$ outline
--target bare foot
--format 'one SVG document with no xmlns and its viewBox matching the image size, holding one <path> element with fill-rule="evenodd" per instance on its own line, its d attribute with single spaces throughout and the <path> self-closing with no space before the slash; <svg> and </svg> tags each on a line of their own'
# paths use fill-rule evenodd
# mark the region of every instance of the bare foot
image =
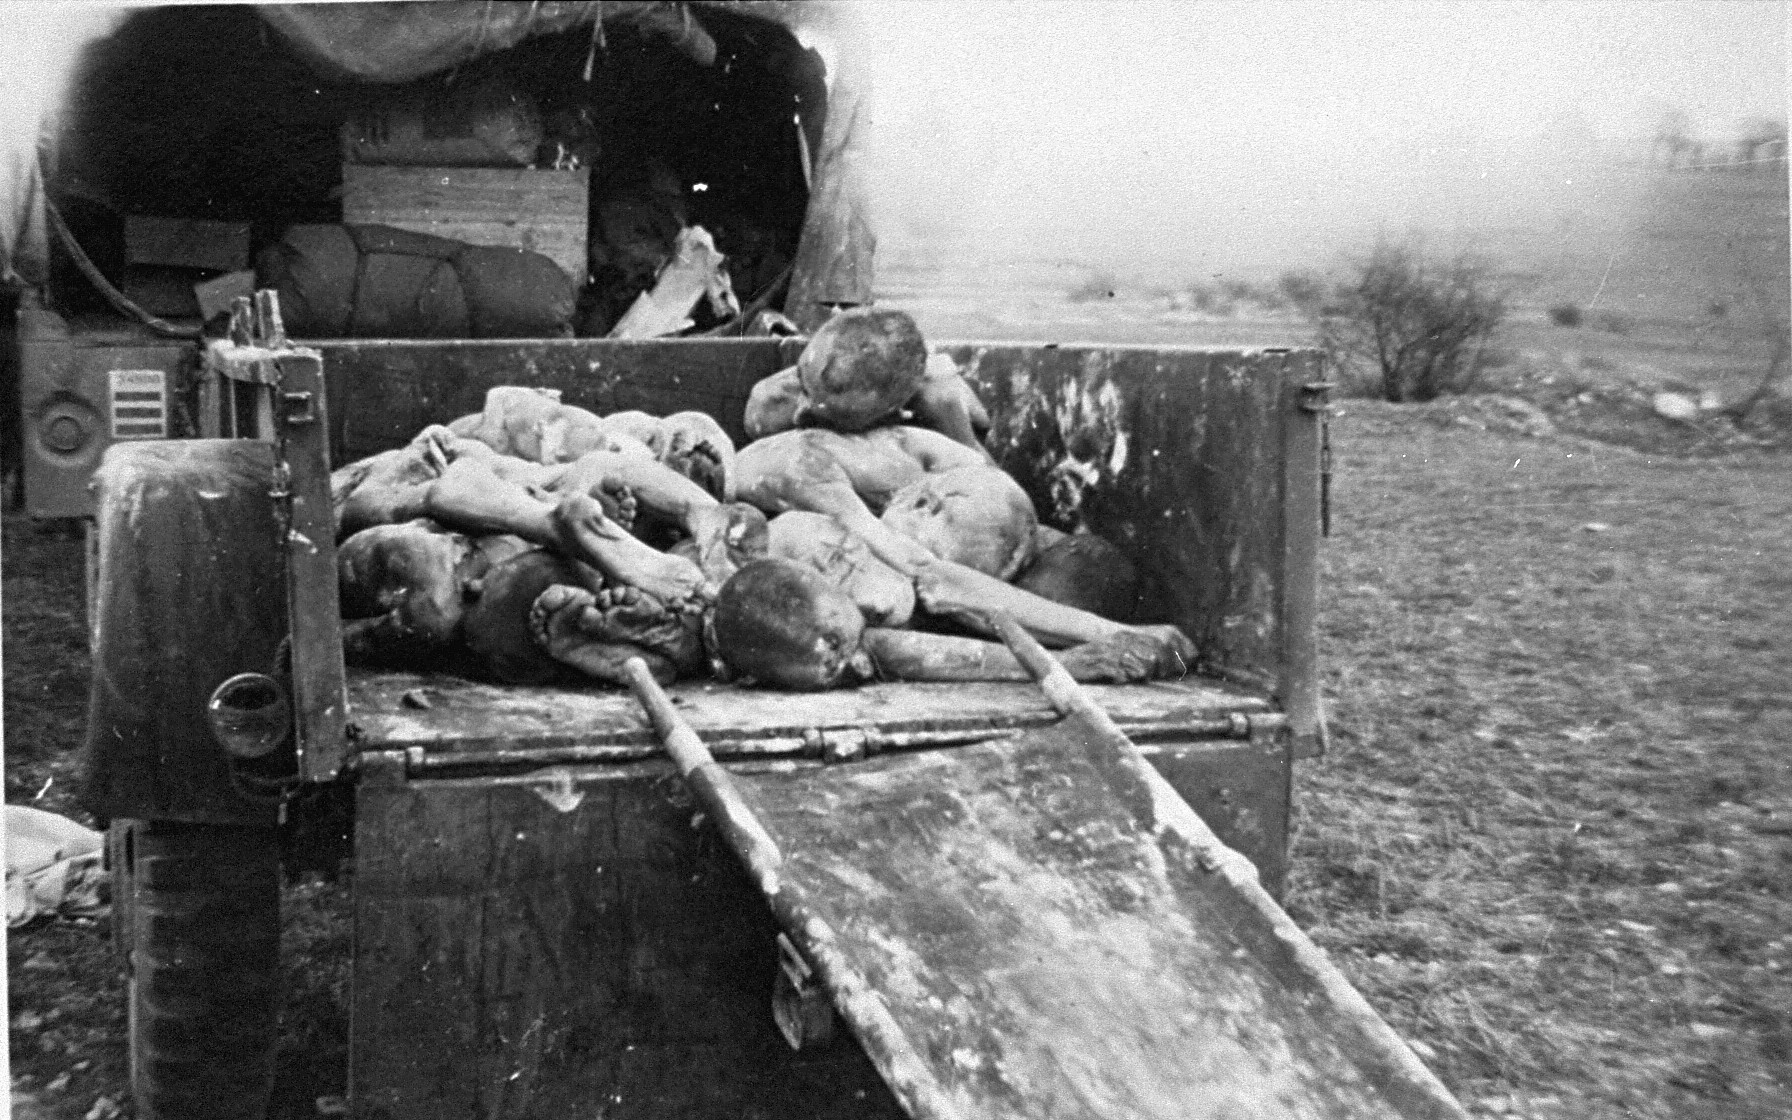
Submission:
<svg viewBox="0 0 1792 1120">
<path fill-rule="evenodd" d="M 591 677 L 616 685 L 628 684 L 622 667 L 629 656 L 641 656 L 660 683 L 667 684 L 676 678 L 677 670 L 671 659 L 628 642 L 612 638 L 613 617 L 638 609 L 638 604 L 607 607 L 588 590 L 566 585 L 554 585 L 541 592 L 530 610 L 530 629 L 537 642 L 556 660 Z"/>
<path fill-rule="evenodd" d="M 597 500 L 586 494 L 576 493 L 565 496 L 552 511 L 551 518 L 561 549 L 570 557 L 591 565 L 603 573 L 610 584 L 638 588 L 675 611 L 711 598 L 703 571 L 688 560 L 650 548 L 606 515 Z"/>
<path fill-rule="evenodd" d="M 633 530 L 638 513 L 638 503 L 632 488 L 620 480 L 605 479 L 592 494 L 603 507 L 605 515 L 625 530 Z"/>
<path fill-rule="evenodd" d="M 697 669 L 702 663 L 701 618 L 691 612 L 672 611 L 651 596 L 632 587 L 610 587 L 594 593 L 582 587 L 555 585 L 544 590 L 531 607 L 530 627 L 538 642 L 556 659 L 578 667 L 585 655 L 580 652 L 590 645 L 628 644 L 657 654 L 674 668 Z"/>
<path fill-rule="evenodd" d="M 1193 672 L 1200 653 L 1192 640 L 1178 627 L 1165 624 L 1127 627 L 1128 632 L 1150 643 L 1156 650 L 1156 679 L 1179 679 Z"/>
<path fill-rule="evenodd" d="M 1072 677 L 1080 681 L 1098 683 L 1127 683 L 1163 679 L 1178 679 L 1193 670 L 1193 645 L 1173 627 L 1151 627 L 1128 631 L 1100 641 L 1091 642 L 1058 651 L 1055 655 Z M 1151 631 L 1170 631 L 1168 636 Z"/>
<path fill-rule="evenodd" d="M 661 421 L 661 439 L 656 448 L 660 462 L 694 482 L 719 501 L 728 502 L 734 500 L 733 444 L 717 422 L 707 414 L 693 411 L 674 413 Z"/>
</svg>

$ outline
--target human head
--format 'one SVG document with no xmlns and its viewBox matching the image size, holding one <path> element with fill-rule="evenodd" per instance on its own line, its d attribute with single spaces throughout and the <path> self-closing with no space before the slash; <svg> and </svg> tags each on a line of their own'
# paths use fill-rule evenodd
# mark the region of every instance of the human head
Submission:
<svg viewBox="0 0 1792 1120">
<path fill-rule="evenodd" d="M 849 309 L 834 316 L 816 330 L 796 364 L 806 401 L 800 418 L 806 423 L 844 432 L 857 432 L 891 420 L 920 388 L 924 379 L 927 357 L 924 340 L 914 320 L 903 311 L 865 307 Z"/>
<path fill-rule="evenodd" d="M 722 586 L 715 606 L 712 631 L 716 654 L 734 675 L 770 687 L 814 691 L 854 683 L 871 675 L 868 658 L 859 650 L 864 623 L 858 607 L 813 570 L 785 560 L 765 559 L 745 565 Z"/>
</svg>

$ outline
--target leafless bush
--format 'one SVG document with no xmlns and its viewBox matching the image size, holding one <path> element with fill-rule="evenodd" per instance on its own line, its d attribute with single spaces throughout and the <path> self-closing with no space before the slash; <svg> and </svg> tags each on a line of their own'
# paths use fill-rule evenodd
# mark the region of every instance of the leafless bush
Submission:
<svg viewBox="0 0 1792 1120">
<path fill-rule="evenodd" d="M 1506 311 L 1504 299 L 1496 289 L 1486 264 L 1464 254 L 1442 263 L 1428 260 L 1419 249 L 1383 239 L 1353 270 L 1354 276 L 1337 287 L 1332 304 L 1323 309 L 1320 319 L 1322 344 L 1337 357 L 1367 359 L 1379 375 L 1380 396 L 1392 402 L 1433 400 L 1442 393 L 1462 391 L 1472 384 L 1476 370 L 1475 356 L 1497 328 Z"/>
<path fill-rule="evenodd" d="M 1278 288 L 1287 303 L 1306 315 L 1313 317 L 1319 316 L 1326 303 L 1328 287 L 1324 278 L 1315 272 L 1307 271 L 1287 271 L 1278 280 Z"/>
<path fill-rule="evenodd" d="M 1767 356 L 1754 389 L 1726 410 L 1736 421 L 1782 428 L 1792 409 L 1786 386 L 1788 368 L 1792 368 L 1792 316 L 1789 312 L 1788 278 L 1789 245 L 1784 235 L 1754 255 L 1738 252 L 1734 283 L 1735 309 L 1724 304 L 1726 317 L 1733 309 L 1741 312 L 1735 325 L 1764 344 Z"/>
</svg>

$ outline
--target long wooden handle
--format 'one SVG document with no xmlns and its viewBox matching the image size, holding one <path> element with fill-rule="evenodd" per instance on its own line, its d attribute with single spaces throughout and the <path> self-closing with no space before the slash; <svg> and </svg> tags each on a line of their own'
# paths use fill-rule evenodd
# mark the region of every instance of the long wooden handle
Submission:
<svg viewBox="0 0 1792 1120">
<path fill-rule="evenodd" d="M 714 819 L 730 845 L 769 895 L 777 891 L 777 872 L 782 862 L 782 853 L 746 801 L 730 774 L 716 762 L 705 744 L 677 710 L 641 658 L 630 658 L 624 665 L 634 696 L 646 711 L 661 742 L 701 804 Z"/>
<path fill-rule="evenodd" d="M 988 617 L 999 636 L 1040 686 L 1048 700 L 1061 715 L 1078 715 L 1104 734 L 1126 741 L 1125 735 L 1093 698 L 1047 650 L 1007 612 L 989 612 Z"/>
</svg>

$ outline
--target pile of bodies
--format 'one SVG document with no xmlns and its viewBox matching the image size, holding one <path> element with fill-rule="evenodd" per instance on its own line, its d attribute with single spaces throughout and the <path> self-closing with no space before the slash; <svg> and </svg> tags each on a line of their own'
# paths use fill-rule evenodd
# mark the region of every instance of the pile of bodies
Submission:
<svg viewBox="0 0 1792 1120">
<path fill-rule="evenodd" d="M 743 428 L 754 438 L 738 452 L 714 418 L 692 411 L 659 418 L 632 411 L 601 417 L 527 387 L 493 388 L 482 412 L 424 430 L 407 446 L 344 466 L 332 478 L 346 653 L 352 662 L 398 667 L 464 667 L 506 683 L 539 684 L 580 677 L 624 684 L 623 663 L 641 656 L 661 682 L 709 674 L 772 687 L 816 690 L 872 680 L 1023 680 L 1027 673 L 993 634 L 989 612 L 1004 611 L 1051 648 L 1078 679 L 1117 682 L 1181 676 L 1194 661 L 1190 640 L 1174 627 L 1127 625 L 1136 579 L 1126 558 L 1100 538 L 1041 527 L 1026 493 L 983 450 L 988 415 L 948 361 L 931 365 L 914 322 L 900 312 L 861 308 L 838 315 L 814 334 L 797 365 L 759 383 L 748 402 Z"/>
</svg>

